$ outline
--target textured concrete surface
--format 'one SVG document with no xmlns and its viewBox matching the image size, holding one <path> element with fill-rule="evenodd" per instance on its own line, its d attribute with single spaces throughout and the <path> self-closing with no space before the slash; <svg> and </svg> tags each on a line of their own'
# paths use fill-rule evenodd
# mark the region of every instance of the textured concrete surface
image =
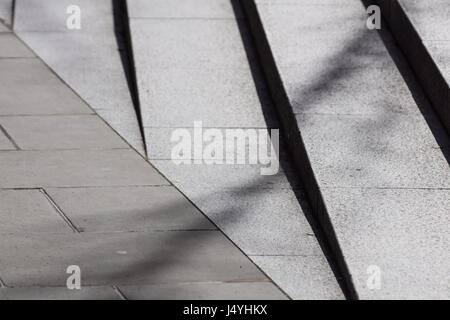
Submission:
<svg viewBox="0 0 450 320">
<path fill-rule="evenodd" d="M 130 94 L 114 30 L 114 21 L 112 1 L 108 0 L 95 1 L 83 0 L 53 0 L 49 1 L 31 0 L 16 0 L 14 29 L 23 40 L 76 92 L 91 106 L 139 152 L 144 153 L 143 142 L 139 128 L 137 117 Z M 71 30 L 67 28 L 66 21 L 70 15 L 65 12 L 69 5 L 78 5 L 81 10 L 81 30 Z"/>
<path fill-rule="evenodd" d="M 282 166 L 277 174 L 272 176 L 260 176 L 260 165 L 176 165 L 169 159 L 174 142 L 170 142 L 171 133 L 178 128 L 192 129 L 195 121 L 202 121 L 204 127 L 219 128 L 280 128 L 255 57 L 255 53 L 238 2 L 222 1 L 209 1 L 193 0 L 185 2 L 152 0 L 148 1 L 128 1 L 133 49 L 147 144 L 151 161 L 172 182 L 247 254 L 274 279 L 291 279 L 297 285 L 289 285 L 287 281 L 275 281 L 292 298 L 343 298 L 343 295 L 306 217 L 309 209 L 301 191 L 302 187 L 288 159 L 283 159 Z M 261 261 L 268 255 L 306 256 L 295 269 L 288 260 L 281 260 L 277 268 L 266 267 Z M 298 269 L 308 270 L 299 274 Z M 198 6 L 192 11 L 194 2 Z"/>
<path fill-rule="evenodd" d="M 162 287 L 160 293 L 163 298 L 169 292 L 163 289 L 165 285 L 180 286 L 184 289 L 183 298 L 198 298 L 203 283 L 216 283 L 216 288 L 206 287 L 202 292 L 216 291 L 217 297 L 244 298 L 270 297 L 276 299 L 287 299 L 286 295 L 244 254 L 182 194 L 96 114 L 36 57 L 0 57 L 0 177 L 0 252 L 0 299 L 102 299 L 153 298 L 157 292 L 130 288 L 130 297 L 124 296 L 116 285 L 144 287 L 149 284 Z M 66 285 L 69 274 L 65 271 L 72 265 L 79 266 L 81 271 L 81 290 L 69 290 Z M 10 38 L 0 38 L 0 48 L 9 43 Z"/>
<path fill-rule="evenodd" d="M 323 196 L 323 203 L 314 202 L 313 214 L 323 216 L 328 212 L 329 220 L 321 222 L 333 227 L 336 237 L 328 233 L 329 239 L 336 239 L 357 295 L 362 299 L 449 298 L 448 277 L 450 258 L 448 251 L 448 203 L 450 199 L 449 142 L 445 130 L 437 119 L 402 55 L 387 31 L 370 31 L 365 27 L 366 13 L 361 1 L 349 1 L 348 6 L 336 6 L 334 1 L 285 1 L 249 0 L 246 4 L 256 4 L 256 12 L 246 5 L 272 93 L 286 129 L 289 144 L 294 152 L 299 170 L 310 170 L 305 175 L 311 183 L 311 188 L 306 190 L 313 199 Z M 373 265 L 381 271 L 380 289 L 368 285 Z M 277 270 L 279 262 L 269 261 L 270 265 Z M 342 28 L 335 25 L 337 19 L 343 21 Z M 277 277 L 268 272 L 276 282 Z M 301 154 L 306 151 L 307 158 Z"/>
<path fill-rule="evenodd" d="M 444 0 L 430 1 L 404 0 L 396 0 L 388 2 L 377 0 L 378 3 L 382 2 L 385 9 L 383 12 L 394 35 L 427 94 L 434 106 L 448 132 L 450 131 L 450 56 L 448 53 L 448 40 L 450 40 L 448 33 L 450 27 L 450 23 L 448 17 L 450 13 L 450 3 Z"/>
</svg>

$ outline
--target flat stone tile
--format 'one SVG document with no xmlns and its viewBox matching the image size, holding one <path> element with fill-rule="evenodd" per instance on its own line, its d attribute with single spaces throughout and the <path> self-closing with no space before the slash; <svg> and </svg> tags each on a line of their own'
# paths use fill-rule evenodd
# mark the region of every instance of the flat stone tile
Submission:
<svg viewBox="0 0 450 320">
<path fill-rule="evenodd" d="M 238 2 L 234 0 L 186 0 L 182 1 L 172 0 L 133 0 L 128 2 L 129 18 L 198 18 L 233 19 L 237 17 L 242 18 L 244 14 L 239 10 L 236 15 L 233 10 L 232 2 Z"/>
<path fill-rule="evenodd" d="M 19 35 L 58 75 L 122 136 L 135 148 L 140 152 L 144 154 L 143 143 L 136 113 L 131 97 L 119 52 L 116 38 L 114 34 L 114 25 L 111 19 L 109 29 L 102 31 L 94 31 L 82 28 L 80 31 L 67 33 L 63 32 L 19 32 Z M 84 11 L 99 10 L 92 1 L 83 6 Z M 101 10 L 95 14 L 103 19 L 107 19 Z M 97 1 L 110 6 L 112 1 Z"/>
<path fill-rule="evenodd" d="M 448 227 L 450 220 L 448 213 L 450 206 L 450 189 L 435 190 L 431 189 L 342 189 L 326 188 L 322 190 L 332 223 L 357 290 L 361 299 L 449 299 L 448 281 L 450 258 L 448 249 L 450 242 Z M 373 265 L 379 267 L 381 272 L 381 285 L 378 290 L 370 289 L 368 285 L 368 268 Z"/>
<path fill-rule="evenodd" d="M 325 258 L 322 256 L 252 256 L 250 257 L 258 266 L 264 270 L 269 277 L 282 288 L 292 299 L 299 300 L 343 300 L 345 298 Z"/>
<path fill-rule="evenodd" d="M 242 282 L 240 283 L 203 283 L 171 284 L 131 286 L 119 286 L 121 291 L 129 300 L 284 300 L 288 299 L 272 282 Z"/>
<path fill-rule="evenodd" d="M 8 32 L 2 32 L 0 35 L 0 58 L 19 58 L 23 57 L 24 58 L 35 57 L 35 55 L 12 33 Z"/>
<path fill-rule="evenodd" d="M 105 122 L 95 115 L 76 115 L 66 116 L 61 115 L 57 116 L 0 117 L 0 124 L 7 130 L 19 147 L 23 150 L 78 149 L 101 148 L 128 148 L 128 146 Z"/>
<path fill-rule="evenodd" d="M 302 135 L 314 172 L 321 187 L 366 187 L 389 188 L 437 188 L 450 187 L 450 172 L 443 151 L 437 143 L 426 122 L 422 117 L 416 117 L 387 114 L 374 117 L 360 117 L 325 115 L 309 115 L 298 115 L 297 119 Z"/>
<path fill-rule="evenodd" d="M 96 285 L 137 285 L 166 283 L 224 281 L 228 282 L 251 281 L 266 281 L 267 279 L 252 262 L 233 245 L 219 231 L 174 231 L 168 232 L 94 234 L 90 233 L 63 235 L 26 235 L 1 237 L 0 246 L 2 256 L 0 266 L 3 281 L 9 286 L 65 286 L 68 275 L 65 270 L 71 265 L 79 265 L 81 272 L 81 286 Z"/>
<path fill-rule="evenodd" d="M 0 187 L 6 188 L 27 187 L 38 187 L 42 186 L 53 187 L 103 186 L 155 185 L 168 185 L 169 183 L 140 156 L 132 149 L 114 149 L 112 150 L 74 150 L 52 151 L 6 151 L 0 152 L 0 177 L 1 175 Z"/>
<path fill-rule="evenodd" d="M 4 133 L 3 133 L 0 128 L 0 151 L 3 150 L 16 150 L 15 146 L 13 144 Z"/>
<path fill-rule="evenodd" d="M 450 22 L 448 18 L 450 15 L 450 3 L 445 0 L 426 1 L 414 0 L 398 0 L 416 29 L 423 40 L 450 40 L 450 35 L 447 33 L 450 28 Z"/>
<path fill-rule="evenodd" d="M 91 32 L 98 32 L 109 28 L 113 19 L 111 1 L 105 0 L 96 1 L 82 0 L 48 0 L 44 1 L 36 0 L 17 0 L 15 6 L 15 12 L 14 29 L 17 31 L 41 31 L 76 32 L 79 30 L 72 30 L 67 27 L 67 19 L 71 16 L 67 12 L 69 6 L 74 5 L 78 6 L 81 11 L 81 31 L 87 30 Z M 99 14 L 104 18 L 99 19 Z"/>
<path fill-rule="evenodd" d="M 112 287 L 105 287 L 83 287 L 79 290 L 70 290 L 64 287 L 27 287 L 5 288 L 0 288 L 0 300 L 122 300 Z"/>
<path fill-rule="evenodd" d="M 70 113 L 83 114 L 89 114 L 93 113 L 91 109 L 50 71 L 42 62 L 37 59 L 0 59 L 0 92 L 0 115 L 44 114 L 66 114 Z"/>
<path fill-rule="evenodd" d="M 166 69 L 166 70 L 150 68 L 150 65 L 138 64 L 138 80 L 141 88 L 148 88 L 141 90 L 140 97 L 144 126 L 149 127 L 193 127 L 195 121 L 202 121 L 203 127 L 279 127 L 278 122 L 273 114 L 273 108 L 267 91 L 259 96 L 250 69 L 235 70 L 223 69 L 204 69 L 195 71 L 183 69 Z"/>
<path fill-rule="evenodd" d="M 44 232 L 48 233 L 71 233 L 72 231 L 69 227 L 59 215 L 55 209 L 39 190 L 10 190 L 0 189 L 0 219 L 2 222 L 0 225 L 0 234 L 40 233 Z"/>
<path fill-rule="evenodd" d="M 178 190 L 170 186 L 160 186 L 156 187 L 124 187 L 102 188 L 50 188 L 46 190 L 63 211 L 77 227 L 85 232 L 128 231 L 171 230 L 184 230 L 215 229 L 214 225 L 197 210 Z"/>
<path fill-rule="evenodd" d="M 237 22 L 233 20 L 211 19 L 213 20 L 197 19 L 131 19 L 130 24 L 136 65 L 138 69 L 143 65 L 150 70 L 157 68 L 165 69 L 170 68 L 198 69 L 233 68 L 231 69 L 248 68 L 248 61 L 243 43 L 235 40 L 241 38 Z M 194 72 L 187 71 L 190 75 Z"/>
</svg>

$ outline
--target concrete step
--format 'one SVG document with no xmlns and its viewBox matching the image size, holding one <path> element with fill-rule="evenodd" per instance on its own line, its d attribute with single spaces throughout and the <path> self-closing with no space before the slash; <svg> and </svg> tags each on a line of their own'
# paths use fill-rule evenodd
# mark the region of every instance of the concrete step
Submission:
<svg viewBox="0 0 450 320">
<path fill-rule="evenodd" d="M 23 41 L 48 65 L 83 99 L 90 105 L 140 153 L 145 155 L 144 144 L 139 125 L 139 120 L 133 102 L 127 78 L 127 72 L 124 67 L 118 41 L 115 32 L 115 23 L 113 2 L 109 0 L 90 1 L 86 0 L 51 0 L 47 1 L 33 0 L 16 0 L 15 5 L 14 30 Z M 80 29 L 68 29 L 67 20 L 70 15 L 66 10 L 74 4 L 80 8 Z"/>
<path fill-rule="evenodd" d="M 382 9 L 382 13 L 386 20 L 393 35 L 403 52 L 438 114 L 448 133 L 450 133 L 450 38 L 449 32 L 450 26 L 450 2 L 445 0 L 431 1 L 409 0 L 376 0 Z"/>
<path fill-rule="evenodd" d="M 124 299 L 164 298 L 176 291 L 179 298 L 200 299 L 287 299 L 286 295 L 206 217 L 141 155 L 132 148 L 64 83 L 11 32 L 0 33 L 0 238 L 0 299 Z M 76 265 L 80 268 L 81 290 L 69 290 L 67 267 Z"/>
<path fill-rule="evenodd" d="M 289 148 L 302 175 L 314 216 L 318 218 L 332 248 L 341 273 L 345 275 L 347 288 L 360 299 L 449 298 L 448 277 L 450 235 L 448 210 L 450 203 L 449 138 L 430 105 L 389 32 L 366 29 L 366 9 L 360 0 L 346 1 L 345 7 L 334 0 L 303 0 L 299 1 L 277 0 L 244 0 L 243 3 L 273 99 L 278 110 Z"/>
<path fill-rule="evenodd" d="M 214 1 L 206 0 L 135 0 L 128 3 L 133 50 L 149 159 L 165 175 L 270 277 L 278 285 L 293 299 L 342 299 L 344 296 L 308 220 L 310 208 L 304 196 L 305 191 L 296 174 L 283 146 L 280 151 L 280 170 L 274 175 L 261 175 L 261 166 L 252 164 L 207 164 L 203 162 L 177 165 L 171 158 L 174 141 L 170 140 L 175 130 L 186 129 L 188 133 L 193 133 L 195 122 L 201 121 L 204 129 L 213 128 L 222 133 L 231 128 L 269 130 L 280 126 L 260 70 L 242 11 L 237 1 L 221 0 Z M 188 159 L 202 160 L 191 154 Z"/>
</svg>

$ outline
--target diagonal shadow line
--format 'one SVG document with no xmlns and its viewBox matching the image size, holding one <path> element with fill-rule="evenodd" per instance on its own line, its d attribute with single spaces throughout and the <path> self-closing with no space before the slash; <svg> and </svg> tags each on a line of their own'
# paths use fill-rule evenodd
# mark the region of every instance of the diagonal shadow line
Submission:
<svg viewBox="0 0 450 320">
<path fill-rule="evenodd" d="M 123 68 L 130 94 L 133 103 L 137 118 L 145 155 L 147 158 L 147 147 L 140 104 L 135 65 L 133 55 L 133 50 L 129 25 L 129 21 L 128 10 L 126 0 L 111 0 L 112 2 L 114 22 L 114 30 Z"/>
</svg>

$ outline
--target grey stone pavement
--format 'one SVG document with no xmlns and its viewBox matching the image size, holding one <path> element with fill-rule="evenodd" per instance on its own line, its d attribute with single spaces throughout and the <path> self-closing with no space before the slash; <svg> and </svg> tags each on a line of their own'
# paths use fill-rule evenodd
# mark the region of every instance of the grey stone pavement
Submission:
<svg viewBox="0 0 450 320">
<path fill-rule="evenodd" d="M 1 24 L 0 36 L 0 193 L 0 299 L 142 299 L 146 298 L 213 299 L 287 299 L 286 295 L 264 274 L 185 197 L 67 86 L 11 32 Z M 70 290 L 66 287 L 67 269 L 72 264 L 81 268 L 81 290 Z"/>
<path fill-rule="evenodd" d="M 449 139 L 388 31 L 384 27 L 380 32 L 366 28 L 367 15 L 362 2 L 358 0 L 346 1 L 346 6 L 336 6 L 333 0 L 314 1 L 254 0 L 282 83 L 277 83 L 279 92 L 286 92 L 290 109 L 288 118 L 295 124 L 288 128 L 295 136 L 300 134 L 341 251 L 357 294 L 362 299 L 450 299 L 450 293 L 450 218 L 449 214 L 450 200 Z M 374 287 L 369 280 L 374 269 L 379 271 L 380 286 Z M 419 0 L 402 2 L 419 4 Z M 254 13 L 251 19 L 258 19 Z"/>
<path fill-rule="evenodd" d="M 450 142 L 434 97 L 448 101 L 448 57 L 446 50 L 447 3 L 409 0 L 395 0 L 407 14 L 430 56 L 429 62 L 413 64 L 406 43 L 395 31 L 393 2 L 378 1 L 388 22 L 380 31 L 366 29 L 366 1 L 348 0 L 344 6 L 333 0 L 127 0 L 127 6 L 140 112 L 135 111 L 123 50 L 115 33 L 114 0 L 15 0 L 14 33 L 9 30 L 12 0 L 0 0 L 0 199 L 0 299 L 341 299 L 353 289 L 359 299 L 450 299 L 450 217 Z M 175 164 L 171 158 L 174 144 L 171 138 L 176 129 L 185 129 L 193 135 L 195 122 L 200 121 L 205 129 L 280 129 L 279 171 L 274 175 L 261 175 L 261 165 L 239 164 Z M 66 6 L 76 4 L 82 9 L 82 30 L 66 29 Z M 66 289 L 67 266 L 78 265 L 82 270 L 82 290 Z M 326 221 L 331 234 L 321 234 L 316 221 Z M 438 73 L 425 70 L 427 63 L 436 63 Z M 433 92 L 422 79 L 438 84 Z M 437 73 L 443 77 L 447 86 L 443 89 Z M 255 37 L 255 21 L 262 21 Z"/>
</svg>

